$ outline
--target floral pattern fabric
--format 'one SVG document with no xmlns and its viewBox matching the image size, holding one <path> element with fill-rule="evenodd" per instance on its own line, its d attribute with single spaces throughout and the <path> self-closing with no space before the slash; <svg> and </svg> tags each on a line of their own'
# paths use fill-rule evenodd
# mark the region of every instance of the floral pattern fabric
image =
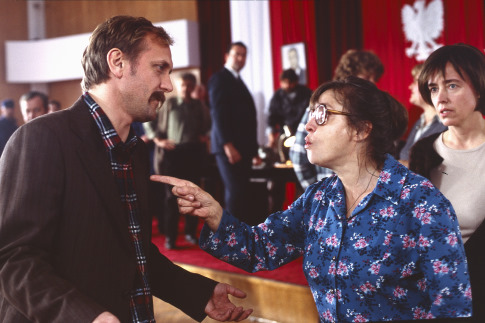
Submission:
<svg viewBox="0 0 485 323">
<path fill-rule="evenodd" d="M 336 175 L 324 179 L 312 185 L 286 211 L 274 213 L 258 226 L 249 226 L 241 222 L 225 211 L 219 229 L 214 233 L 206 226 L 201 230 L 200 247 L 214 256 L 249 272 L 275 269 L 303 255 L 303 269 L 312 292 L 322 322 L 359 322 L 467 317 L 471 316 L 471 290 L 465 254 L 455 213 L 449 201 L 425 178 L 413 173 L 388 154 L 375 189 L 357 205 L 351 216 L 347 219 L 344 187 Z"/>
</svg>

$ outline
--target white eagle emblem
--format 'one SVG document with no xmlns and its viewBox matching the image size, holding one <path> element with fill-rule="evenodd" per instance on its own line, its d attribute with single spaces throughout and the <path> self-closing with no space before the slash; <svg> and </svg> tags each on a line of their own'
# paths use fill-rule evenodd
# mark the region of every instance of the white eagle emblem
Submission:
<svg viewBox="0 0 485 323">
<path fill-rule="evenodd" d="M 416 0 L 412 7 L 409 5 L 404 5 L 401 12 L 404 32 L 407 40 L 412 42 L 411 46 L 405 50 L 407 56 L 411 58 L 415 56 L 417 61 L 424 61 L 433 51 L 442 46 L 442 44 L 437 44 L 435 41 L 441 34 L 444 28 L 443 12 L 444 12 L 442 0 L 432 0 L 426 7 L 425 0 Z"/>
</svg>

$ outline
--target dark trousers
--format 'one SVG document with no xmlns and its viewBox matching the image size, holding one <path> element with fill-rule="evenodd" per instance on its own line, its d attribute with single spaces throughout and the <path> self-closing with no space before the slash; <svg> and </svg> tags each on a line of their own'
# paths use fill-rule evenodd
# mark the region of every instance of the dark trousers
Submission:
<svg viewBox="0 0 485 323">
<path fill-rule="evenodd" d="M 196 143 L 194 144 L 187 144 L 179 145 L 173 150 L 165 150 L 162 163 L 162 174 L 188 180 L 199 185 L 204 163 L 207 159 L 207 153 L 203 144 Z M 179 213 L 178 209 L 177 198 L 172 192 L 172 186 L 165 184 L 165 197 L 164 228 L 166 237 L 175 243 L 178 232 Z M 198 222 L 198 218 L 190 215 L 185 215 L 185 234 L 194 236 L 195 238 Z"/>
<path fill-rule="evenodd" d="M 246 223 L 252 225 L 257 224 L 249 207 L 250 202 L 249 199 L 250 194 L 249 193 L 250 174 L 252 165 L 252 160 L 243 158 L 241 161 L 235 164 L 230 164 L 226 155 L 224 154 L 215 154 L 218 169 L 224 186 L 224 208 L 230 212 L 234 216 Z"/>
</svg>

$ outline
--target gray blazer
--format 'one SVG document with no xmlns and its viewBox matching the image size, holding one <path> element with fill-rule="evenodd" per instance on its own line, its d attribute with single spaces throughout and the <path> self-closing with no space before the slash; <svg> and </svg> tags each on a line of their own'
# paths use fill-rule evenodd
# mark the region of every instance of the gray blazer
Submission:
<svg viewBox="0 0 485 323">
<path fill-rule="evenodd" d="M 134 248 L 128 232 L 128 219 L 124 215 L 117 187 L 111 172 L 110 164 L 102 139 L 82 97 L 70 108 L 61 112 L 40 117 L 19 128 L 9 142 L 0 160 L 0 315 L 2 322 L 90 322 L 103 311 L 110 311 L 123 322 L 131 321 L 128 293 L 132 288 L 137 266 Z M 164 257 L 151 242 L 151 217 L 148 206 L 149 162 L 145 145 L 138 145 L 134 158 L 135 183 L 142 216 L 140 220 L 151 288 L 155 296 L 176 306 L 195 319 L 202 320 L 205 316 L 204 309 L 217 283 L 204 277 L 187 272 Z"/>
</svg>

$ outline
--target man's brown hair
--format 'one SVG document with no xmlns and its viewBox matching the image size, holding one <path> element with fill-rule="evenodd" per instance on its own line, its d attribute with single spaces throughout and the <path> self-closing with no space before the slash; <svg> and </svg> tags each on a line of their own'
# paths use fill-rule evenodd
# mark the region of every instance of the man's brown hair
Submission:
<svg viewBox="0 0 485 323">
<path fill-rule="evenodd" d="M 83 53 L 82 64 L 84 71 L 84 75 L 81 86 L 85 92 L 92 86 L 103 82 L 109 79 L 109 68 L 106 57 L 108 52 L 113 48 L 117 48 L 123 52 L 130 62 L 135 63 L 139 55 L 145 48 L 145 36 L 152 35 L 168 46 L 173 45 L 173 40 L 162 27 L 156 27 L 148 20 L 142 17 L 120 16 L 115 16 L 98 25 L 90 37 L 90 42 Z"/>
</svg>

